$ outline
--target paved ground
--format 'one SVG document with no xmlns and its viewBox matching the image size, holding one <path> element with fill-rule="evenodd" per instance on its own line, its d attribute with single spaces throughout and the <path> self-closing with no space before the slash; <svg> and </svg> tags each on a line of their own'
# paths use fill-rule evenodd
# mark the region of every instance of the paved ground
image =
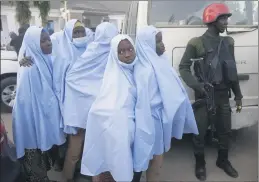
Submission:
<svg viewBox="0 0 259 182">
<path fill-rule="evenodd" d="M 215 166 L 216 156 L 216 149 L 211 146 L 206 149 L 207 173 L 208 176 L 207 181 L 220 181 L 224 182 L 231 181 L 258 181 L 258 125 L 252 127 L 243 129 L 237 132 L 237 136 L 233 137 L 233 141 L 230 153 L 230 159 L 232 163 L 236 168 L 239 172 L 239 178 L 235 179 L 230 178 L 223 172 Z M 192 147 L 190 141 L 190 139 L 187 135 L 184 140 L 180 141 L 173 141 L 171 151 L 166 154 L 163 167 L 162 174 L 162 181 L 179 182 L 183 181 L 190 182 L 197 181 L 193 173 L 194 169 L 194 159 L 192 153 Z M 11 119 L 10 114 L 2 114 L 2 117 L 5 123 L 6 127 L 9 132 L 10 139 L 12 138 L 11 123 Z M 51 171 L 49 175 L 52 180 L 62 181 L 62 175 L 63 174 Z M 77 182 L 89 182 L 89 180 L 83 179 L 78 179 Z M 142 179 L 145 180 L 144 174 Z"/>
</svg>

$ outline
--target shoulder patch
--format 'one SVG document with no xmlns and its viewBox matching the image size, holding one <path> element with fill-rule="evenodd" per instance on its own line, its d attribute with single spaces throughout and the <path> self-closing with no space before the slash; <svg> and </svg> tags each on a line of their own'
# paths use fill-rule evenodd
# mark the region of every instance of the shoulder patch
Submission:
<svg viewBox="0 0 259 182">
<path fill-rule="evenodd" d="M 192 38 L 191 40 L 189 40 L 188 44 L 193 46 L 196 47 L 198 46 L 196 45 L 202 44 L 202 41 L 200 37 L 196 37 Z"/>
<path fill-rule="evenodd" d="M 196 56 L 199 57 L 204 56 L 205 52 L 205 50 L 202 39 L 200 38 L 202 37 L 195 37 L 191 39 L 188 43 L 188 45 L 190 45 L 194 47 L 196 51 Z"/>
</svg>

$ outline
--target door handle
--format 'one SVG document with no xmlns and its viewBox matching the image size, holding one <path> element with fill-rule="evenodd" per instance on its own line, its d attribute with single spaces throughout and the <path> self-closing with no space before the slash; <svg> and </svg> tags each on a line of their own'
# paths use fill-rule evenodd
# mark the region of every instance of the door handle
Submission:
<svg viewBox="0 0 259 182">
<path fill-rule="evenodd" d="M 241 80 L 239 81 L 243 80 L 242 81 L 247 80 L 251 79 L 250 78 L 249 74 L 238 74 L 238 80 Z"/>
</svg>

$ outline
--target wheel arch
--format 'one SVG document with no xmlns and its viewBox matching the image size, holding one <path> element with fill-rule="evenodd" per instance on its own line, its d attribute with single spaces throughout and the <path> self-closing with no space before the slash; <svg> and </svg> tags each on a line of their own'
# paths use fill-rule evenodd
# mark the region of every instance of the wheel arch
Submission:
<svg viewBox="0 0 259 182">
<path fill-rule="evenodd" d="M 6 78 L 11 77 L 17 77 L 17 73 L 5 73 L 0 75 L 0 79 L 1 81 Z"/>
</svg>

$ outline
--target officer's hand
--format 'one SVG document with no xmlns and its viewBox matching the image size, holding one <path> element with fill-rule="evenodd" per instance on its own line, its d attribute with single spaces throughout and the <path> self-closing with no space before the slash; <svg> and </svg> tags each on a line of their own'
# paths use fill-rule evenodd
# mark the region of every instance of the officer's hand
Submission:
<svg viewBox="0 0 259 182">
<path fill-rule="evenodd" d="M 199 93 L 200 98 L 201 97 L 205 97 L 206 95 L 206 91 L 204 87 L 204 84 L 202 83 L 200 83 L 197 90 Z"/>
<path fill-rule="evenodd" d="M 241 112 L 242 108 L 242 100 L 236 100 L 236 112 L 239 113 Z"/>
<path fill-rule="evenodd" d="M 33 62 L 31 57 L 29 56 L 30 57 L 25 57 L 19 61 L 20 66 L 25 67 L 29 67 L 33 65 Z"/>
</svg>

